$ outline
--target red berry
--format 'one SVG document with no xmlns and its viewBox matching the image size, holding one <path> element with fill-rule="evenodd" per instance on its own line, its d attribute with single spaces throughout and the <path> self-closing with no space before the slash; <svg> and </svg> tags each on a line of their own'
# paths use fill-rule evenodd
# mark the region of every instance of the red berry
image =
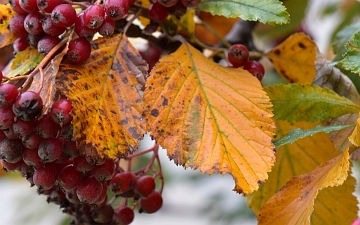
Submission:
<svg viewBox="0 0 360 225">
<path fill-rule="evenodd" d="M 67 55 L 68 59 L 74 64 L 80 64 L 84 62 L 90 57 L 91 51 L 91 44 L 84 38 L 78 38 L 73 40 L 69 43 Z"/>
<path fill-rule="evenodd" d="M 40 137 L 34 132 L 26 136 L 22 137 L 22 143 L 25 148 L 33 149 L 37 149 L 42 141 L 43 139 Z"/>
<path fill-rule="evenodd" d="M 22 159 L 24 148 L 21 142 L 18 141 L 20 140 L 13 139 L 9 139 L 7 138 L 0 142 L 0 159 L 2 159 L 7 162 L 11 163 L 15 163 L 20 161 Z"/>
<path fill-rule="evenodd" d="M 31 47 L 37 49 L 37 47 L 39 40 L 44 36 L 43 32 L 42 34 L 36 35 L 32 34 L 28 34 L 27 39 L 27 41 Z"/>
<path fill-rule="evenodd" d="M 63 33 L 67 29 L 64 27 L 60 27 L 55 25 L 51 18 L 51 16 L 47 15 L 42 21 L 42 28 L 45 33 L 52 36 L 58 36 Z"/>
<path fill-rule="evenodd" d="M 10 30 L 15 36 L 20 37 L 26 37 L 28 34 L 24 26 L 24 22 L 27 15 L 21 14 L 15 14 L 10 20 L 9 24 L 9 28 Z"/>
<path fill-rule="evenodd" d="M 18 169 L 24 162 L 21 160 L 18 162 L 14 163 L 10 163 L 0 159 L 0 164 L 2 165 L 2 169 L 8 172 L 9 171 L 14 171 Z"/>
<path fill-rule="evenodd" d="M 86 26 L 90 28 L 95 29 L 100 27 L 104 21 L 105 13 L 105 11 L 101 6 L 97 5 L 90 5 L 84 12 L 84 21 Z"/>
<path fill-rule="evenodd" d="M 62 4 L 58 5 L 53 9 L 51 14 L 51 18 L 56 26 L 65 27 L 69 27 L 75 23 L 76 17 L 76 12 L 74 8 L 70 5 L 68 4 Z"/>
<path fill-rule="evenodd" d="M 107 37 L 113 34 L 115 29 L 115 21 L 110 18 L 107 14 L 105 14 L 105 18 L 103 23 L 98 29 L 99 34 Z"/>
<path fill-rule="evenodd" d="M 154 192 L 156 186 L 155 179 L 151 176 L 145 175 L 138 178 L 136 184 L 134 188 L 135 192 L 139 193 L 142 197 L 147 197 L 152 193 Z"/>
<path fill-rule="evenodd" d="M 114 20 L 118 20 L 123 18 L 127 15 L 129 8 L 129 4 L 128 0 L 106 0 L 104 5 L 104 9 L 107 15 Z"/>
<path fill-rule="evenodd" d="M 84 21 L 85 14 L 82 12 L 77 15 L 75 23 L 75 32 L 79 37 L 83 37 L 87 39 L 87 40 L 91 40 L 96 32 L 96 29 L 92 29 L 86 26 L 85 23 L 85 19 Z"/>
<path fill-rule="evenodd" d="M 148 11 L 148 15 L 150 19 L 154 20 L 154 21 L 159 23 L 163 21 L 167 18 L 168 14 L 168 11 L 166 7 L 157 2 L 155 2 L 151 4 Z"/>
<path fill-rule="evenodd" d="M 76 193 L 80 201 L 80 202 L 90 204 L 94 203 L 101 194 L 102 190 L 102 184 L 94 178 L 90 177 L 87 177 L 82 180 L 77 189 Z"/>
<path fill-rule="evenodd" d="M 63 149 L 62 149 L 65 155 L 69 158 L 72 157 L 70 158 L 75 158 L 79 156 L 79 150 L 76 145 L 76 142 L 75 141 L 65 140 L 63 145 Z"/>
<path fill-rule="evenodd" d="M 54 137 L 57 135 L 61 128 L 59 124 L 55 123 L 52 119 L 50 114 L 47 114 L 39 120 L 36 129 L 37 135 L 43 138 L 47 138 Z"/>
<path fill-rule="evenodd" d="M 54 185 L 57 179 L 57 171 L 55 167 L 51 164 L 45 164 L 45 166 L 37 169 L 34 173 L 33 177 L 33 181 L 37 187 L 38 186 L 40 190 L 47 190 L 51 189 Z"/>
<path fill-rule="evenodd" d="M 30 134 L 35 131 L 36 125 L 36 121 L 34 120 L 29 121 L 17 120 L 17 121 L 13 123 L 13 128 L 15 135 L 19 137 L 21 140 L 21 138 L 26 136 Z"/>
<path fill-rule="evenodd" d="M 22 9 L 20 5 L 20 0 L 9 0 L 9 4 L 11 5 L 12 10 L 16 12 L 18 14 L 27 14 L 27 12 Z"/>
<path fill-rule="evenodd" d="M 35 167 L 36 169 L 39 168 L 43 167 L 44 165 L 41 158 L 39 157 L 38 152 L 36 149 L 30 149 L 26 148 L 24 151 L 23 156 L 23 161 L 29 166 Z"/>
<path fill-rule="evenodd" d="M 16 86 L 12 84 L 8 83 L 5 83 L 0 85 L 0 108 L 6 108 L 12 105 L 15 101 L 18 95 L 19 94 Z"/>
<path fill-rule="evenodd" d="M 22 9 L 27 12 L 29 13 L 33 13 L 38 11 L 37 4 L 36 0 L 20 0 L 19 3 Z"/>
<path fill-rule="evenodd" d="M 37 0 L 37 5 L 38 9 L 42 11 L 47 13 L 51 13 L 52 11 L 55 7 L 63 2 L 63 0 Z"/>
<path fill-rule="evenodd" d="M 40 144 L 38 150 L 38 154 L 40 158 L 41 158 L 43 162 L 52 162 L 58 159 L 62 154 L 62 142 L 57 138 L 46 138 L 48 139 L 44 139 Z"/>
<path fill-rule="evenodd" d="M 235 44 L 231 46 L 228 52 L 228 59 L 231 64 L 235 67 L 238 67 L 243 66 L 248 62 L 249 56 L 249 52 L 247 48 L 247 47 L 241 44 Z"/>
<path fill-rule="evenodd" d="M 120 206 L 122 207 L 117 208 L 114 213 L 114 219 L 120 224 L 128 225 L 129 224 L 133 221 L 134 217 L 134 212 L 131 208 L 124 206 Z"/>
<path fill-rule="evenodd" d="M 95 222 L 103 224 L 105 223 L 109 223 L 111 222 L 113 217 L 114 211 L 113 207 L 110 205 L 105 205 L 105 206 L 94 209 L 91 214 L 91 217 Z"/>
<path fill-rule="evenodd" d="M 23 51 L 29 47 L 29 43 L 27 41 L 27 37 L 22 37 L 18 38 L 14 41 L 13 46 L 14 52 L 15 54 L 21 51 Z"/>
<path fill-rule="evenodd" d="M 88 172 L 89 177 L 90 176 L 92 176 L 96 179 L 101 182 L 103 182 L 107 181 L 111 179 L 114 173 L 115 169 L 115 164 L 113 160 L 111 159 L 106 159 L 106 160 L 103 164 L 95 166 L 92 170 Z"/>
<path fill-rule="evenodd" d="M 45 36 L 39 40 L 37 48 L 39 53 L 45 56 L 46 55 L 58 44 L 59 44 L 61 40 L 56 36 L 53 36 L 47 35 Z"/>
<path fill-rule="evenodd" d="M 42 14 L 38 12 L 33 12 L 35 13 L 28 14 L 25 19 L 24 21 L 24 25 L 25 29 L 29 34 L 38 35 L 43 33 L 43 31 L 41 21 L 45 16 Z"/>
<path fill-rule="evenodd" d="M 66 99 L 59 99 L 61 100 L 57 100 L 53 105 L 49 114 L 51 115 L 51 117 L 54 121 L 55 122 L 61 125 L 65 125 L 71 122 L 72 118 L 72 117 L 70 114 L 73 108 L 72 105 L 71 101 Z"/>
<path fill-rule="evenodd" d="M 94 167 L 95 166 L 91 164 L 87 162 L 87 161 L 84 156 L 80 156 L 75 158 L 73 164 L 76 170 L 80 171 L 81 172 L 85 173 L 93 169 Z"/>
<path fill-rule="evenodd" d="M 134 187 L 136 183 L 136 176 L 131 172 L 121 172 L 123 173 L 118 173 L 114 175 L 112 179 L 110 180 L 109 187 L 112 192 L 116 194 L 120 194 L 128 191 Z"/>
<path fill-rule="evenodd" d="M 9 108 L 0 108 L 0 129 L 3 130 L 7 129 L 12 128 L 14 122 L 15 116 L 15 114 L 13 112 L 11 107 L 7 107 Z"/>
<path fill-rule="evenodd" d="M 254 76 L 256 77 L 261 81 L 264 76 L 265 72 L 265 70 L 263 66 L 260 62 L 256 61 L 250 61 L 244 65 L 244 69 L 248 71 Z"/>
<path fill-rule="evenodd" d="M 31 91 L 26 91 L 17 97 L 13 105 L 13 111 L 16 116 L 20 119 L 21 119 L 25 121 L 29 121 L 33 119 L 40 114 L 41 111 L 43 107 L 43 103 L 41 98 L 39 94 L 35 92 Z"/>
<path fill-rule="evenodd" d="M 150 213 L 148 214 L 154 213 L 157 211 L 162 207 L 163 201 L 161 194 L 158 192 L 153 192 L 151 195 L 146 198 L 141 198 L 140 201 L 140 212 L 141 212 Z"/>
<path fill-rule="evenodd" d="M 79 185 L 83 178 L 83 174 L 81 172 L 77 171 L 73 165 L 68 165 L 61 170 L 58 176 L 58 179 L 59 183 L 61 186 L 65 191 L 69 191 L 74 189 Z"/>
</svg>

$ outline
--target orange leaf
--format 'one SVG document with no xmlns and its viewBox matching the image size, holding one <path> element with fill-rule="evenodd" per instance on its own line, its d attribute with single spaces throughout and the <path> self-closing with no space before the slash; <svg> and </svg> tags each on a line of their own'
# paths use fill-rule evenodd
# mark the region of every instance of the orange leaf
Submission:
<svg viewBox="0 0 360 225">
<path fill-rule="evenodd" d="M 93 46 L 97 47 L 92 52 L 90 58 L 86 64 L 78 65 L 65 64 L 60 66 L 60 70 L 57 83 L 57 88 L 63 92 L 73 103 L 73 124 L 75 137 L 80 144 L 94 147 L 100 155 L 114 158 L 117 156 L 123 156 L 138 146 L 143 136 L 145 126 L 141 116 L 142 108 L 142 98 L 139 92 L 142 86 L 137 79 L 143 79 L 147 73 L 147 65 L 136 50 L 124 35 L 116 35 L 111 38 L 103 38 L 96 40 Z"/>
<path fill-rule="evenodd" d="M 349 165 L 349 154 L 347 149 L 346 151 L 337 157 L 330 160 L 322 164 L 313 171 L 309 173 L 292 178 L 286 185 L 281 188 L 280 191 L 267 201 L 262 208 L 259 215 L 259 225 L 271 224 L 282 225 L 282 224 L 303 225 L 310 225 L 310 217 L 313 210 L 314 200 L 321 189 L 328 187 L 332 187 L 340 185 L 345 181 L 348 175 Z"/>
<path fill-rule="evenodd" d="M 294 83 L 298 82 L 301 83 L 311 83 L 316 75 L 315 63 L 316 55 L 316 45 L 314 41 L 312 41 L 310 37 L 302 33 L 296 33 L 288 38 L 283 42 L 265 55 L 272 61 L 277 72 L 282 76 L 289 82 Z"/>
<path fill-rule="evenodd" d="M 316 134 L 302 139 L 298 139 L 295 143 L 281 146 L 276 150 L 276 162 L 269 175 L 269 180 L 262 185 L 257 191 L 247 197 L 247 203 L 252 210 L 253 210 L 257 216 L 264 203 L 269 199 L 288 181 L 293 177 L 310 172 L 322 163 L 335 157 L 340 154 L 334 147 L 327 134 L 323 133 L 318 133 Z M 306 130 L 312 129 L 321 123 L 312 123 L 306 122 L 290 123 L 278 120 L 276 122 L 277 134 L 276 138 L 280 138 L 284 136 L 290 131 L 299 128 Z"/>
<path fill-rule="evenodd" d="M 8 27 L 11 17 L 13 17 L 15 13 L 12 9 L 11 10 L 10 4 L 5 4 L 7 5 L 0 4 L 0 48 L 1 48 L 10 44 L 14 42 L 13 41 L 17 38 L 10 32 L 10 30 Z"/>
<path fill-rule="evenodd" d="M 236 181 L 235 191 L 249 194 L 258 188 L 260 184 L 268 178 L 268 174 L 275 161 L 273 150 L 274 146 L 271 141 L 273 136 L 275 127 L 272 118 L 271 103 L 258 80 L 249 73 L 241 68 L 235 69 L 221 66 L 207 59 L 198 50 L 187 44 L 183 44 L 175 53 L 162 58 L 158 64 L 154 67 L 147 82 L 147 87 L 144 94 L 145 108 L 144 116 L 151 134 L 167 151 L 168 156 L 178 164 L 195 169 L 207 174 L 218 173 L 230 173 Z"/>
</svg>

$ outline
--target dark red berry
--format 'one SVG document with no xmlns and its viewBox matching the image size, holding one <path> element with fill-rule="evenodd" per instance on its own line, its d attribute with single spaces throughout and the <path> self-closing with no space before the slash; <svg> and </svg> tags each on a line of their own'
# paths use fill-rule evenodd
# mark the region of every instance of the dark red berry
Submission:
<svg viewBox="0 0 360 225">
<path fill-rule="evenodd" d="M 33 13 L 38 11 L 37 4 L 36 0 L 19 0 L 19 3 L 22 9 L 27 12 L 29 13 Z"/>
<path fill-rule="evenodd" d="M 21 51 L 23 51 L 29 47 L 29 43 L 27 41 L 27 37 L 19 37 L 21 38 L 17 38 L 13 43 L 13 47 L 14 51 L 15 54 Z"/>
<path fill-rule="evenodd" d="M 78 38 L 73 40 L 69 43 L 67 57 L 73 64 L 80 64 L 84 62 L 90 57 L 91 51 L 91 44 L 84 38 Z"/>
<path fill-rule="evenodd" d="M 228 52 L 228 59 L 231 64 L 235 67 L 238 67 L 243 66 L 248 62 L 249 56 L 249 52 L 247 48 L 247 47 L 241 44 L 235 44 L 231 46 Z"/>
<path fill-rule="evenodd" d="M 36 129 L 37 135 L 43 138 L 47 138 L 54 137 L 57 135 L 61 128 L 60 125 L 56 123 L 52 120 L 51 115 L 47 114 L 46 114 L 39 120 Z"/>
<path fill-rule="evenodd" d="M 21 119 L 25 121 L 29 121 L 33 119 L 40 114 L 41 111 L 43 107 L 43 103 L 41 98 L 39 94 L 35 92 L 31 91 L 26 91 L 17 97 L 13 105 L 13 111 L 17 118 Z"/>
<path fill-rule="evenodd" d="M 112 192 L 116 194 L 120 194 L 128 191 L 134 187 L 136 183 L 136 176 L 131 172 L 121 172 L 123 173 L 118 173 L 114 175 L 112 179 L 110 180 L 109 187 Z"/>
<path fill-rule="evenodd" d="M 0 108 L 0 129 L 3 130 L 8 129 L 13 126 L 14 121 L 15 117 L 15 114 L 13 112 L 11 107 L 6 107 L 8 108 Z"/>
<path fill-rule="evenodd" d="M 37 0 L 37 5 L 38 9 L 42 11 L 47 13 L 51 13 L 52 11 L 55 7 L 63 2 L 63 0 Z"/>
<path fill-rule="evenodd" d="M 16 86 L 12 84 L 8 83 L 5 83 L 0 85 L 0 108 L 6 108 L 12 105 L 15 101 L 18 95 L 18 91 Z"/>
<path fill-rule="evenodd" d="M 104 9 L 100 6 L 98 5 L 90 5 L 84 12 L 84 21 L 86 26 L 90 28 L 95 29 L 100 27 L 104 21 L 105 13 Z"/>
<path fill-rule="evenodd" d="M 110 205 L 105 205 L 104 207 L 100 207 L 93 210 L 91 214 L 91 217 L 95 222 L 100 223 L 102 224 L 111 222 L 113 217 L 114 211 L 113 207 Z"/>
<path fill-rule="evenodd" d="M 42 28 L 45 33 L 52 36 L 58 36 L 63 33 L 67 29 L 64 27 L 60 27 L 55 25 L 52 20 L 50 15 L 47 15 L 42 21 Z"/>
<path fill-rule="evenodd" d="M 100 195 L 102 191 L 102 186 L 101 182 L 100 182 L 95 179 L 90 177 L 87 177 L 83 179 L 79 185 L 76 191 L 76 193 L 80 201 L 80 202 L 90 204 L 94 203 Z"/>
<path fill-rule="evenodd" d="M 114 173 L 115 169 L 115 164 L 113 160 L 111 159 L 106 159 L 106 160 L 103 164 L 95 166 L 92 170 L 88 172 L 88 175 L 93 177 L 101 182 L 103 182 L 107 181 L 111 179 Z"/>
<path fill-rule="evenodd" d="M 105 18 L 103 23 L 98 29 L 99 34 L 107 37 L 113 34 L 115 29 L 115 21 L 110 18 L 107 14 L 105 14 Z"/>
<path fill-rule="evenodd" d="M 244 65 L 244 69 L 248 71 L 254 76 L 256 77 L 261 81 L 264 76 L 265 72 L 265 70 L 263 66 L 260 62 L 256 61 L 250 61 Z"/>
<path fill-rule="evenodd" d="M 22 9 L 20 5 L 20 0 L 9 0 L 9 2 L 13 11 L 14 11 L 18 14 L 27 14 L 27 12 Z"/>
<path fill-rule="evenodd" d="M 162 207 L 163 201 L 161 194 L 158 192 L 153 192 L 151 195 L 146 198 L 141 198 L 140 201 L 140 212 L 143 212 L 151 214 L 156 212 Z"/>
<path fill-rule="evenodd" d="M 178 0 L 160 0 L 156 1 L 158 2 L 164 6 L 169 8 L 170 7 L 171 7 L 177 4 Z"/>
<path fill-rule="evenodd" d="M 15 14 L 10 20 L 9 24 L 9 28 L 10 30 L 15 36 L 20 37 L 26 37 L 28 34 L 24 26 L 24 22 L 27 15 L 25 14 Z"/>
<path fill-rule="evenodd" d="M 56 26 L 65 27 L 69 27 L 75 23 L 76 17 L 76 12 L 74 8 L 71 5 L 67 4 L 62 4 L 58 5 L 53 9 L 51 14 L 51 18 Z"/>
<path fill-rule="evenodd" d="M 84 21 L 85 14 L 82 12 L 77 15 L 75 23 L 75 32 L 79 37 L 83 37 L 87 39 L 87 40 L 91 40 L 96 32 L 96 29 L 92 29 L 86 26 L 85 23 L 85 19 Z"/>
<path fill-rule="evenodd" d="M 127 225 L 131 223 L 133 221 L 134 217 L 134 212 L 131 208 L 124 206 L 122 206 L 118 208 L 114 211 L 114 219 L 121 224 Z"/>
<path fill-rule="evenodd" d="M 73 108 L 72 105 L 71 101 L 66 99 L 59 99 L 61 100 L 57 100 L 53 105 L 49 114 L 51 115 L 51 117 L 54 121 L 62 126 L 70 123 L 72 119 L 71 112 Z"/>
<path fill-rule="evenodd" d="M 24 148 L 21 142 L 18 141 L 20 140 L 14 139 L 9 139 L 7 138 L 0 142 L 0 159 L 2 159 L 7 162 L 11 163 L 15 163 L 20 161 L 22 159 Z"/>
<path fill-rule="evenodd" d="M 17 120 L 17 121 L 13 123 L 13 130 L 16 136 L 20 138 L 21 139 L 26 136 L 30 134 L 35 131 L 36 125 L 36 121 L 34 120 L 29 121 Z"/>
<path fill-rule="evenodd" d="M 128 0 L 106 0 L 104 5 L 104 9 L 107 15 L 114 20 L 118 20 L 123 18 L 127 15 L 129 8 L 129 4 Z"/>
<path fill-rule="evenodd" d="M 41 25 L 42 18 L 43 20 L 45 16 L 42 14 L 38 12 L 33 12 L 35 13 L 28 14 L 25 19 L 24 21 L 24 25 L 25 29 L 29 34 L 38 35 L 43 33 L 42 24 Z"/>
<path fill-rule="evenodd" d="M 6 171 L 6 172 L 10 171 L 14 171 L 18 169 L 24 162 L 21 160 L 18 162 L 14 163 L 10 163 L 5 161 L 1 159 L 0 160 L 0 164 L 2 165 L 2 169 Z"/>
<path fill-rule="evenodd" d="M 80 156 L 75 158 L 73 164 L 76 170 L 80 171 L 81 172 L 85 173 L 93 169 L 95 166 L 87 162 L 87 161 L 84 156 Z"/>
<path fill-rule="evenodd" d="M 40 144 L 38 150 L 38 154 L 40 158 L 41 158 L 43 162 L 52 162 L 58 159 L 62 154 L 62 142 L 57 138 L 46 138 L 48 139 L 44 139 Z"/>
<path fill-rule="evenodd" d="M 75 169 L 73 165 L 68 165 L 61 170 L 58 176 L 58 179 L 59 183 L 64 190 L 69 191 L 74 189 L 79 185 L 83 178 L 83 174 Z"/>
<path fill-rule="evenodd" d="M 39 53 L 45 56 L 46 55 L 58 44 L 59 44 L 61 40 L 56 36 L 53 36 L 47 35 L 45 36 L 39 40 L 37 48 Z"/>
<path fill-rule="evenodd" d="M 31 47 L 37 49 L 38 43 L 40 39 L 44 36 L 44 33 L 37 35 L 32 34 L 28 34 L 27 39 L 27 41 Z"/>
<path fill-rule="evenodd" d="M 163 21 L 167 18 L 168 14 L 168 11 L 166 7 L 157 2 L 155 2 L 151 4 L 148 11 L 148 15 L 150 19 L 154 20 L 154 21 L 159 23 Z"/>
<path fill-rule="evenodd" d="M 37 149 L 30 149 L 26 148 L 24 151 L 23 156 L 23 161 L 29 166 L 35 167 L 36 168 L 40 168 L 44 166 L 44 163 L 43 163 L 41 158 L 39 157 Z"/>
<path fill-rule="evenodd" d="M 37 149 L 42 141 L 44 139 L 40 137 L 34 132 L 32 132 L 32 133 L 26 136 L 22 137 L 21 141 L 22 141 L 23 146 L 26 148 L 33 149 Z"/>
<path fill-rule="evenodd" d="M 144 197 L 148 197 L 150 194 L 154 192 L 156 186 L 155 179 L 151 176 L 145 175 L 140 177 L 139 177 L 136 182 L 136 184 L 134 188 L 135 192 L 139 193 L 140 195 Z"/>
<path fill-rule="evenodd" d="M 41 190 L 47 190 L 51 189 L 54 185 L 57 179 L 57 171 L 55 167 L 51 164 L 48 163 L 43 166 L 45 167 L 38 168 L 34 173 L 33 177 L 33 181 L 37 187 Z"/>
</svg>

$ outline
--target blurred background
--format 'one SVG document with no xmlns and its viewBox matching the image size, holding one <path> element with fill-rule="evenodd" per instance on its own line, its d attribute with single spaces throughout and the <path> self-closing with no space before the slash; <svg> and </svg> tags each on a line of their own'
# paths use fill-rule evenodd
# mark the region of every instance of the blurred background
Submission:
<svg viewBox="0 0 360 225">
<path fill-rule="evenodd" d="M 203 175 L 199 172 L 177 166 L 167 158 L 165 149 L 160 151 L 163 169 L 165 176 L 165 186 L 163 194 L 164 204 L 161 210 L 153 215 L 141 214 L 136 214 L 133 225 L 160 225 L 164 224 L 181 225 L 185 224 L 208 225 L 240 224 L 245 225 L 252 225 L 256 224 L 255 216 L 246 205 L 244 197 L 232 191 L 234 187 L 234 181 L 230 175 L 221 176 L 216 174 L 211 176 Z M 275 26 L 260 25 L 255 29 L 254 37 L 258 48 L 265 51 L 270 49 L 293 32 L 302 31 L 310 35 L 318 45 L 320 52 L 326 55 L 328 59 L 332 59 L 330 42 L 334 34 L 346 24 L 350 24 L 359 18 L 355 15 L 348 15 L 356 9 L 359 13 L 360 3 L 354 0 L 312 0 L 307 1 L 285 0 L 284 4 L 288 7 L 292 23 L 283 27 Z M 29 183 L 18 174 L 0 172 L 0 225 L 56 225 L 69 224 L 70 219 L 62 213 L 58 206 L 53 204 L 47 204 L 45 196 L 38 195 L 35 188 L 30 188 Z M 1 70 L 12 57 L 12 50 L 10 46 L 0 51 L 0 68 Z M 277 82 L 281 79 L 274 74 L 269 66 L 267 73 L 272 74 L 264 78 L 264 85 Z M 144 143 L 145 147 L 149 145 L 150 141 L 148 137 Z M 304 10 L 297 8 L 295 4 L 301 4 Z M 354 4 L 358 5 L 352 9 Z M 357 179 L 358 175 L 354 169 Z"/>
</svg>

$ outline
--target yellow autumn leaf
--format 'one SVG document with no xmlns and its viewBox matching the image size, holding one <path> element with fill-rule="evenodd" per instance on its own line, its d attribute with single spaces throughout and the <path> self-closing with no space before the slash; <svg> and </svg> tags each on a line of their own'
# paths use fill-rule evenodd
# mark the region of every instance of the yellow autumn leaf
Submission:
<svg viewBox="0 0 360 225">
<path fill-rule="evenodd" d="M 17 75 L 22 75 L 28 73 L 29 71 L 34 69 L 41 61 L 44 57 L 40 54 L 38 53 L 37 49 L 32 48 L 28 47 L 25 51 L 21 51 L 16 54 L 11 66 L 11 70 L 7 74 L 8 77 L 13 77 Z"/>
<path fill-rule="evenodd" d="M 347 179 L 349 167 L 349 154 L 347 150 L 340 155 L 322 164 L 310 173 L 304 174 L 293 178 L 289 181 L 272 197 L 263 205 L 258 217 L 259 225 L 285 225 L 289 224 L 296 225 L 310 225 L 310 218 L 314 205 L 314 200 L 320 190 L 328 187 L 332 187 L 340 185 Z"/>
<path fill-rule="evenodd" d="M 356 180 L 353 176 L 349 175 L 346 181 L 342 185 L 333 187 L 329 187 L 321 190 L 315 200 L 314 211 L 311 216 L 311 224 L 316 225 L 340 225 L 349 224 L 357 218 L 358 209 L 358 202 L 357 198 L 353 193 L 355 192 Z M 348 173 L 351 174 L 351 171 Z"/>
<path fill-rule="evenodd" d="M 360 127 L 359 129 L 360 123 L 360 118 L 358 118 L 356 122 L 356 124 L 355 128 L 349 138 L 350 142 L 354 145 L 359 147 L 360 145 Z"/>
<path fill-rule="evenodd" d="M 125 155 L 138 146 L 145 132 L 145 126 L 141 114 L 143 106 L 140 90 L 143 84 L 139 83 L 140 78 L 144 80 L 148 69 L 147 65 L 138 52 L 131 44 L 125 35 L 116 35 L 111 38 L 101 38 L 95 41 L 93 45 L 97 49 L 93 49 L 89 61 L 83 65 L 61 64 L 57 82 L 57 88 L 71 100 L 73 104 L 73 125 L 75 137 L 80 144 L 94 147 L 101 156 L 107 156 L 111 158 Z"/>
<path fill-rule="evenodd" d="M 339 155 L 340 153 L 336 151 L 332 143 L 329 139 L 327 134 L 323 133 L 319 133 L 302 139 L 298 139 L 295 143 L 281 146 L 276 150 L 276 162 L 269 175 L 269 180 L 259 187 L 261 188 L 247 197 L 247 203 L 254 212 L 257 215 L 265 202 L 269 199 L 288 181 L 293 177 L 310 172 L 322 163 Z M 290 131 L 299 128 L 306 130 L 312 129 L 321 123 L 300 122 L 291 124 L 284 121 L 276 120 L 277 138 L 280 138 L 284 136 Z"/>
<path fill-rule="evenodd" d="M 316 75 L 315 63 L 316 55 L 316 45 L 314 41 L 308 36 L 303 33 L 297 33 L 292 35 L 265 55 L 272 61 L 277 72 L 289 82 L 294 83 L 311 83 Z"/>
<path fill-rule="evenodd" d="M 145 108 L 144 114 L 148 128 L 161 146 L 167 149 L 167 154 L 177 164 L 197 169 L 206 174 L 219 173 L 230 173 L 236 182 L 235 191 L 249 194 L 258 188 L 268 177 L 267 175 L 274 163 L 274 146 L 271 141 L 273 137 L 275 128 L 272 118 L 271 105 L 270 101 L 257 79 L 241 68 L 236 69 L 224 67 L 213 62 L 203 56 L 203 54 L 188 44 L 183 44 L 175 53 L 162 58 L 158 64 L 154 67 L 148 80 L 144 94 Z"/>
<path fill-rule="evenodd" d="M 7 5 L 0 4 L 0 48 L 1 48 L 10 44 L 13 43 L 16 38 L 11 32 L 9 28 L 8 28 L 11 17 L 15 16 L 15 12 L 11 9 L 10 4 L 5 4 Z"/>
</svg>

